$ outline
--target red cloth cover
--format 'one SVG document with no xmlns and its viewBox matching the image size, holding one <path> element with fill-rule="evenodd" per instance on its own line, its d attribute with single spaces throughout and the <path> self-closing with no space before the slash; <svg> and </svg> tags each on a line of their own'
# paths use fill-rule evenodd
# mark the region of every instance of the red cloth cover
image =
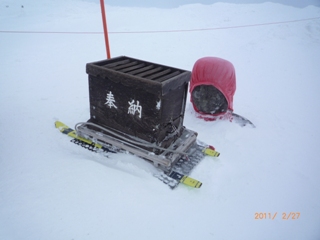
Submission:
<svg viewBox="0 0 320 240">
<path fill-rule="evenodd" d="M 214 57 L 205 57 L 196 61 L 193 68 L 191 78 L 189 90 L 191 94 L 193 90 L 196 86 L 203 85 L 211 85 L 218 89 L 225 97 L 228 103 L 228 111 L 223 113 L 211 114 L 206 114 L 202 113 L 197 109 L 192 100 L 192 94 L 190 99 L 196 112 L 199 113 L 199 117 L 201 117 L 207 120 L 223 119 L 226 118 L 232 120 L 231 115 L 233 111 L 233 98 L 236 88 L 236 77 L 235 70 L 233 64 L 226 60 L 220 58 Z"/>
</svg>

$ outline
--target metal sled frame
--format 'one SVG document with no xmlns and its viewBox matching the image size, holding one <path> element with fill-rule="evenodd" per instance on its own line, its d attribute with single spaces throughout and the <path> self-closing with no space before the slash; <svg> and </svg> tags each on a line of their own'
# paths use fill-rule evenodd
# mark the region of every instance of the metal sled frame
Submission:
<svg viewBox="0 0 320 240">
<path fill-rule="evenodd" d="M 78 136 L 83 137 L 108 148 L 112 145 L 112 146 L 122 150 L 127 151 L 135 155 L 148 160 L 152 162 L 155 166 L 165 170 L 170 170 L 179 159 L 184 156 L 191 154 L 191 148 L 196 142 L 197 137 L 197 133 L 191 130 L 184 128 L 184 129 L 180 137 L 169 146 L 168 148 L 164 149 L 159 147 L 155 144 L 147 143 L 149 142 L 136 138 L 131 141 L 125 140 L 118 137 L 112 137 L 118 133 L 107 134 L 111 131 L 111 130 L 89 122 L 83 122 L 78 124 L 74 127 Z M 163 151 L 157 155 L 156 153 L 146 150 L 140 146 L 147 146 L 150 148 L 160 149 Z"/>
</svg>

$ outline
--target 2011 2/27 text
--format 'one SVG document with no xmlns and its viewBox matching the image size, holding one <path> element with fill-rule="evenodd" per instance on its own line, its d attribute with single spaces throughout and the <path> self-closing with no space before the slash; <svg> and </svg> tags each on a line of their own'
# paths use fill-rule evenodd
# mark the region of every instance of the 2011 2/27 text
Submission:
<svg viewBox="0 0 320 240">
<path fill-rule="evenodd" d="M 273 213 L 267 212 L 256 212 L 254 216 L 254 219 L 257 220 L 261 220 L 266 219 L 275 220 L 277 218 L 278 212 Z M 283 212 L 281 218 L 283 220 L 296 220 L 300 218 L 300 212 L 292 212 L 286 213 L 288 212 Z"/>
</svg>

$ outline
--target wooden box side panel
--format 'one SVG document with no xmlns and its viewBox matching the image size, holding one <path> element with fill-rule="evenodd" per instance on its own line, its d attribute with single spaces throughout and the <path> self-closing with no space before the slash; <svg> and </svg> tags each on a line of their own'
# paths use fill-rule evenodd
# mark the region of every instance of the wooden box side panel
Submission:
<svg viewBox="0 0 320 240">
<path fill-rule="evenodd" d="M 159 136 L 161 119 L 161 113 L 160 109 L 161 95 L 152 94 L 149 92 L 143 91 L 139 88 L 128 87 L 119 82 L 114 82 L 107 78 L 106 79 L 94 77 L 89 75 L 90 108 L 91 121 L 104 126 L 109 127 L 140 138 L 150 142 L 160 141 L 157 136 Z"/>
</svg>

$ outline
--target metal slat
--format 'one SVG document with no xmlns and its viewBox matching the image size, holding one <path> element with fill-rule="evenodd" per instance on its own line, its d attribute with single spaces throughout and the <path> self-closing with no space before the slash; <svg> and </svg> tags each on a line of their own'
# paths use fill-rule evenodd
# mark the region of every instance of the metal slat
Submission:
<svg viewBox="0 0 320 240">
<path fill-rule="evenodd" d="M 154 66 L 155 65 L 150 65 L 145 67 L 132 71 L 126 73 L 129 74 L 134 75 L 148 70 L 153 68 Z"/>
<path fill-rule="evenodd" d="M 158 79 L 157 80 L 157 81 L 162 82 L 168 79 L 178 75 L 180 74 L 180 71 L 176 71 L 172 73 L 164 76 Z"/>
<path fill-rule="evenodd" d="M 153 69 L 152 69 L 148 71 L 138 74 L 137 75 L 137 76 L 142 77 L 144 77 L 159 71 L 163 69 L 162 67 L 158 67 Z"/>
<path fill-rule="evenodd" d="M 162 76 L 171 72 L 171 69 L 168 69 L 164 70 L 160 72 L 154 74 L 147 77 L 148 79 L 153 80 L 153 79 L 158 80 L 155 78 L 158 78 Z"/>
<path fill-rule="evenodd" d="M 120 64 L 125 64 L 131 61 L 129 59 L 125 59 L 125 60 L 115 62 L 104 65 L 102 66 L 108 68 L 112 68 Z"/>
<path fill-rule="evenodd" d="M 119 65 L 115 67 L 113 67 L 113 70 L 117 70 L 121 71 L 121 69 L 127 68 L 137 64 L 139 62 L 136 61 L 132 61 L 134 62 L 130 62 L 125 64 Z"/>
<path fill-rule="evenodd" d="M 124 73 L 126 73 L 130 71 L 134 70 L 138 68 L 144 67 L 146 65 L 144 63 L 140 63 L 142 64 L 135 65 L 131 67 L 125 68 L 118 71 L 120 71 Z"/>
</svg>

